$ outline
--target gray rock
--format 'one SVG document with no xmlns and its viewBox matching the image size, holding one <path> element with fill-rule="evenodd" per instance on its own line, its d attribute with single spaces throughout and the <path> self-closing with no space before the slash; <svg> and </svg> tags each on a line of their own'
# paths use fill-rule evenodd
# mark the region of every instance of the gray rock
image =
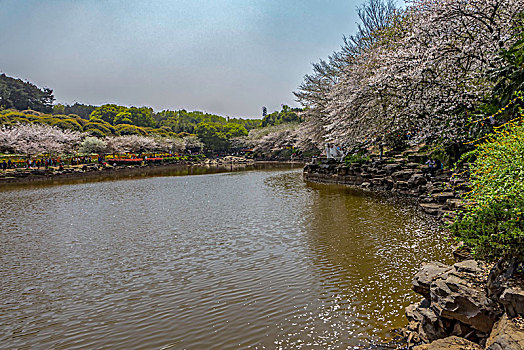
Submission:
<svg viewBox="0 0 524 350">
<path fill-rule="evenodd" d="M 486 350 L 520 350 L 524 349 L 524 330 L 516 324 L 516 319 L 509 319 L 505 314 L 495 325 L 486 343 Z"/>
<path fill-rule="evenodd" d="M 408 180 L 408 184 L 412 187 L 415 187 L 419 186 L 424 185 L 428 182 L 427 181 L 425 177 L 419 174 L 415 174 Z"/>
<path fill-rule="evenodd" d="M 524 290 L 519 287 L 511 287 L 513 288 L 508 288 L 504 290 L 500 297 L 500 301 L 504 306 L 507 315 L 511 318 L 515 317 L 519 315 L 524 317 Z"/>
<path fill-rule="evenodd" d="M 472 259 L 471 259 L 456 263 L 452 266 L 459 272 L 472 273 L 479 273 L 483 270 L 479 267 L 478 262 Z"/>
<path fill-rule="evenodd" d="M 454 249 L 452 253 L 455 261 L 459 262 L 472 259 L 472 255 L 470 249 L 461 242 L 460 242 L 458 246 Z"/>
<path fill-rule="evenodd" d="M 485 290 L 481 286 L 469 282 L 460 275 L 453 271 L 441 275 L 430 285 L 431 303 L 432 309 L 441 317 L 448 319 L 459 321 L 483 333 L 489 333 L 501 313 L 499 307 L 487 298 Z"/>
<path fill-rule="evenodd" d="M 443 339 L 437 340 L 429 344 L 420 345 L 413 348 L 413 350 L 480 350 L 483 348 L 479 345 L 462 338 L 456 336 L 452 336 Z"/>
<path fill-rule="evenodd" d="M 453 210 L 463 209 L 465 206 L 464 202 L 460 199 L 455 198 L 451 198 L 446 200 L 446 203 L 449 208 Z"/>
<path fill-rule="evenodd" d="M 413 173 L 413 170 L 403 170 L 395 172 L 391 175 L 395 181 L 405 181 L 409 180 Z"/>
<path fill-rule="evenodd" d="M 468 335 L 472 331 L 471 327 L 468 326 L 462 323 L 457 321 L 453 327 L 453 329 L 451 335 L 459 336 L 460 337 L 464 337 Z"/>
<path fill-rule="evenodd" d="M 437 262 L 431 262 L 431 263 L 424 265 L 415 276 L 412 282 L 412 289 L 417 293 L 421 295 L 425 298 L 429 300 L 430 298 L 430 286 L 433 280 L 442 274 L 450 270 L 451 268 L 450 266 Z"/>
<path fill-rule="evenodd" d="M 396 163 L 394 164 L 389 164 L 384 166 L 383 168 L 386 172 L 389 175 L 398 170 L 401 169 L 402 165 L 400 164 L 396 164 Z"/>
<path fill-rule="evenodd" d="M 437 202 L 441 203 L 445 203 L 447 200 L 456 198 L 453 192 L 438 192 L 440 193 L 433 194 L 433 196 L 436 200 Z"/>
<path fill-rule="evenodd" d="M 411 162 L 405 165 L 405 166 L 410 169 L 417 169 L 421 167 L 422 165 L 419 163 Z"/>
<path fill-rule="evenodd" d="M 442 205 L 435 203 L 419 203 L 420 207 L 422 208 L 425 213 L 432 215 L 438 215 L 440 209 L 441 210 L 442 209 Z"/>
<path fill-rule="evenodd" d="M 439 318 L 437 314 L 429 307 L 429 301 L 425 298 L 419 305 L 413 304 L 407 307 L 405 311 L 411 328 L 416 331 L 417 337 L 422 341 L 427 343 L 448 336 L 448 329 L 451 325 L 449 321 Z"/>
</svg>

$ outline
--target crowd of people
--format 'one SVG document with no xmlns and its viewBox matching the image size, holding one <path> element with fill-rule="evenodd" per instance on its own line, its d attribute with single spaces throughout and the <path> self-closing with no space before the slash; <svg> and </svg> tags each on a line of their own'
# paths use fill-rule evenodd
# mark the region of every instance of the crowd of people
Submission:
<svg viewBox="0 0 524 350">
<path fill-rule="evenodd" d="M 72 157 L 65 160 L 59 157 L 57 158 L 46 157 L 33 159 L 27 159 L 23 161 L 13 161 L 10 159 L 3 159 L 0 164 L 0 168 L 4 171 L 8 169 L 24 168 L 29 169 L 38 169 L 43 168 L 48 169 L 52 167 L 56 167 L 61 168 L 66 164 L 74 165 L 78 165 L 89 164 L 93 162 L 92 157 Z"/>
</svg>

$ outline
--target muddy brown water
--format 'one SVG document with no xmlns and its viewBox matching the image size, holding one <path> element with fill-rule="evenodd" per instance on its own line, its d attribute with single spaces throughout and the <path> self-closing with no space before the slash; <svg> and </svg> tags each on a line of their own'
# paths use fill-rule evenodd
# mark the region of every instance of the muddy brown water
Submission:
<svg viewBox="0 0 524 350">
<path fill-rule="evenodd" d="M 427 217 L 408 206 L 393 203 L 337 186 L 309 184 L 303 182 L 300 169 L 258 168 L 258 170 L 232 172 L 198 171 L 199 177 L 183 172 L 131 177 L 123 181 L 112 178 L 85 182 L 78 179 L 68 183 L 8 186 L 0 188 L 0 348 L 113 349 L 342 349 L 364 346 L 390 336 L 389 329 L 404 325 L 403 307 L 419 298 L 409 290 L 412 276 L 423 261 L 446 260 L 450 253 L 441 230 Z"/>
</svg>

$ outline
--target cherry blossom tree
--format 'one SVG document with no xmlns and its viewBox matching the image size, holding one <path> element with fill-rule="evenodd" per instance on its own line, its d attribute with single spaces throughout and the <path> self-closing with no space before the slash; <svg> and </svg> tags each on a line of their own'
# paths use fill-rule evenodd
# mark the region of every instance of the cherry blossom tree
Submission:
<svg viewBox="0 0 524 350">
<path fill-rule="evenodd" d="M 185 147 L 185 149 L 198 149 L 199 151 L 203 149 L 204 147 L 204 145 L 196 135 L 190 135 L 183 138 Z"/>
<path fill-rule="evenodd" d="M 123 136 L 110 137 L 106 138 L 107 146 L 109 153 L 119 153 L 134 152 L 138 153 L 154 151 L 159 150 L 159 146 L 157 142 L 152 138 L 138 135 L 127 135 Z"/>
<path fill-rule="evenodd" d="M 63 130 L 56 127 L 43 124 L 19 124 L 12 126 L 3 126 L 0 130 L 0 149 L 4 152 L 11 152 L 25 154 L 29 156 L 47 153 L 50 154 L 56 154 L 72 152 L 84 137 L 82 133 L 69 130 Z"/>
<path fill-rule="evenodd" d="M 80 144 L 78 149 L 80 153 L 105 153 L 107 150 L 107 142 L 106 142 L 102 139 L 95 137 L 89 136 L 91 137 L 86 137 Z"/>
<path fill-rule="evenodd" d="M 183 139 L 178 137 L 160 137 L 162 138 L 157 138 L 156 141 L 158 145 L 158 149 L 162 151 L 171 153 L 174 152 L 182 152 L 185 148 L 185 143 Z"/>
<path fill-rule="evenodd" d="M 383 10 L 389 8 L 383 3 L 370 6 L 379 0 L 371 0 L 363 17 L 370 25 L 346 42 L 341 51 L 313 66 L 314 74 L 306 76 L 296 95 L 299 102 L 307 106 L 305 127 L 299 134 L 299 139 L 309 139 L 320 143 L 329 141 L 350 146 L 366 144 L 391 133 L 412 133 L 412 142 L 431 141 L 438 138 L 441 142 L 459 142 L 468 137 L 468 119 L 489 94 L 494 85 L 486 76 L 486 72 L 495 68 L 500 60 L 496 60 L 499 50 L 512 44 L 515 25 L 519 13 L 524 11 L 524 0 L 411 0 L 404 11 Z M 381 13 L 373 16 L 373 9 Z M 371 18 L 381 19 L 374 22 Z"/>
</svg>

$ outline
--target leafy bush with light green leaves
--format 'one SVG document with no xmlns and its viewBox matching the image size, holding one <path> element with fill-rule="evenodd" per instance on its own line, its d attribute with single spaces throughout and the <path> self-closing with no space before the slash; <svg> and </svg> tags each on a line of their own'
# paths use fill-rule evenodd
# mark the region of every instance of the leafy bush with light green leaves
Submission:
<svg viewBox="0 0 524 350">
<path fill-rule="evenodd" d="M 470 165 L 470 179 L 472 186 L 472 190 L 464 196 L 467 206 L 465 212 L 451 227 L 456 236 L 470 247 L 476 257 L 488 260 L 494 260 L 498 258 L 506 258 L 510 260 L 524 261 L 524 124 L 521 120 L 498 129 L 468 155 L 474 157 L 474 161 Z"/>
</svg>

